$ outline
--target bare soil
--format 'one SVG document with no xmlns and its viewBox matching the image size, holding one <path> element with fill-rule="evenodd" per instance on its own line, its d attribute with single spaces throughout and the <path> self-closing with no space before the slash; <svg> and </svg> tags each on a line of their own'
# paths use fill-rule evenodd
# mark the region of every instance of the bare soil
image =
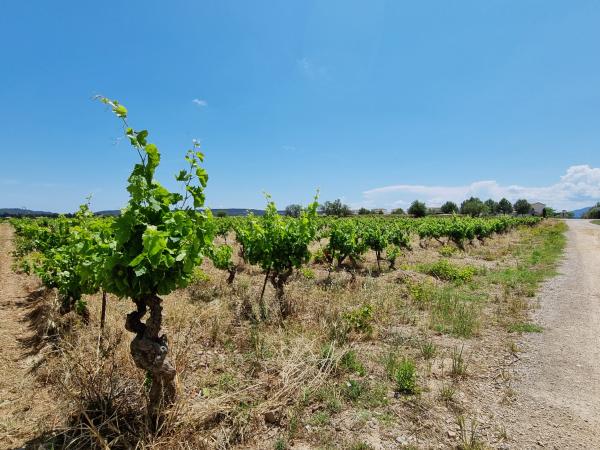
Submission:
<svg viewBox="0 0 600 450">
<path fill-rule="evenodd" d="M 585 220 L 569 220 L 565 256 L 559 268 L 559 275 L 546 281 L 538 293 L 539 308 L 533 315 L 534 321 L 545 328 L 542 333 L 529 333 L 520 344 L 524 351 L 515 367 L 515 381 L 513 387 L 516 393 L 516 399 L 504 413 L 508 435 L 514 448 L 600 449 L 600 227 Z"/>
<path fill-rule="evenodd" d="M 12 269 L 13 231 L 11 225 L 0 223 L 0 379 L 0 448 L 13 448 L 21 446 L 30 439 L 47 429 L 53 426 L 53 402 L 50 394 L 37 380 L 31 370 L 36 361 L 36 356 L 30 352 L 30 348 L 24 344 L 32 333 L 28 326 L 29 321 L 27 317 L 32 299 L 32 292 L 27 287 L 30 281 L 28 277 L 15 274 Z"/>
</svg>

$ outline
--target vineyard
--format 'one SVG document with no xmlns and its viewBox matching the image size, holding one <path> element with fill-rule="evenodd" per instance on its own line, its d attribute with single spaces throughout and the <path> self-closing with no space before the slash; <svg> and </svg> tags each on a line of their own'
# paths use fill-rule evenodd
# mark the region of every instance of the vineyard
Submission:
<svg viewBox="0 0 600 450">
<path fill-rule="evenodd" d="M 295 217 L 283 217 L 269 196 L 264 216 L 214 217 L 204 205 L 208 176 L 202 165 L 204 156 L 196 142 L 184 157 L 187 168 L 175 175 L 182 192 L 170 192 L 154 178 L 161 156 L 156 146 L 148 142 L 148 132 L 130 127 L 127 109 L 117 101 L 101 98 L 123 124 L 124 134 L 138 157 L 128 180 L 129 201 L 117 218 L 95 218 L 86 202 L 73 217 L 10 220 L 15 233 L 14 270 L 41 283 L 35 318 L 44 377 L 54 381 L 71 418 L 44 437 L 46 444 L 76 448 L 118 448 L 175 446 L 174 442 L 188 442 L 188 448 L 229 448 L 237 446 L 284 449 L 298 441 L 324 448 L 371 448 L 388 441 L 399 446 L 466 443 L 476 426 L 463 420 L 475 390 L 468 382 L 469 374 L 491 357 L 484 352 L 478 355 L 469 343 L 488 328 L 504 336 L 527 322 L 527 302 L 560 250 L 561 225 L 534 217 L 495 216 L 478 218 L 460 216 L 412 218 L 375 216 L 342 218 L 318 216 L 318 196 Z M 431 425 L 449 417 L 455 425 L 449 434 Z M 396 427 L 412 437 L 400 441 L 390 430 Z M 461 382 L 468 386 L 461 401 Z M 134 337 L 128 344 L 123 329 Z M 427 433 L 417 427 L 430 423 Z M 488 432 L 488 440 L 501 439 Z"/>
</svg>

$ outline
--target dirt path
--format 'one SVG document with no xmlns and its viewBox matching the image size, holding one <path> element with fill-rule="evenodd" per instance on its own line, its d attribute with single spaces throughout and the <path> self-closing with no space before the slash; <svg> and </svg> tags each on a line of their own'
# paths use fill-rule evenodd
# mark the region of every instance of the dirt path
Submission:
<svg viewBox="0 0 600 450">
<path fill-rule="evenodd" d="M 15 274 L 12 270 L 13 230 L 9 224 L 0 224 L 0 387 L 0 448 L 14 448 L 19 447 L 42 431 L 52 426 L 50 422 L 50 415 L 53 409 L 49 394 L 35 379 L 29 371 L 32 359 L 26 355 L 26 351 L 18 340 L 30 334 L 25 317 L 28 310 L 26 307 L 28 290 L 26 288 L 27 277 Z"/>
<path fill-rule="evenodd" d="M 530 334 L 521 342 L 524 349 L 521 361 L 516 369 L 513 387 L 516 391 L 516 401 L 507 413 L 507 429 L 512 448 L 600 449 L 600 226 L 581 220 L 570 220 L 567 235 L 568 240 L 564 259 L 559 268 L 559 275 L 544 283 L 538 295 L 540 307 L 534 315 L 533 320 L 544 327 L 544 332 Z"/>
</svg>

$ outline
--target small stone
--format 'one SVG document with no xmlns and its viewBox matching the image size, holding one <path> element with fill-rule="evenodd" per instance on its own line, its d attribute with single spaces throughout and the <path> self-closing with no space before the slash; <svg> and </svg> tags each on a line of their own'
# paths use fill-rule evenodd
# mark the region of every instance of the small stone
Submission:
<svg viewBox="0 0 600 450">
<path fill-rule="evenodd" d="M 402 445 L 408 445 L 409 443 L 409 439 L 408 439 L 404 436 L 397 436 L 395 441 Z"/>
<path fill-rule="evenodd" d="M 447 433 L 450 438 L 455 438 L 456 436 L 456 432 L 452 431 L 453 430 L 448 430 L 448 432 Z"/>
<path fill-rule="evenodd" d="M 271 411 L 269 411 L 264 414 L 264 419 L 266 423 L 273 424 L 278 424 L 280 421 L 280 416 L 279 411 L 275 410 Z"/>
</svg>

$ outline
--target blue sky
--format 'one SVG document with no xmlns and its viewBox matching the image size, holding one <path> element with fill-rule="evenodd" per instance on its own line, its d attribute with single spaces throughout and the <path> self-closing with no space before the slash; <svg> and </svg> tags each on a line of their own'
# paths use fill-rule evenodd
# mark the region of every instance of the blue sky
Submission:
<svg viewBox="0 0 600 450">
<path fill-rule="evenodd" d="M 4 0 L 0 7 L 0 124 L 0 206 L 72 212 L 91 192 L 94 210 L 120 208 L 127 200 L 125 181 L 136 156 L 119 137 L 119 124 L 103 106 L 91 100 L 96 93 L 118 99 L 128 107 L 132 126 L 148 129 L 164 158 L 157 177 L 170 187 L 193 137 L 201 140 L 209 174 L 208 205 L 212 207 L 263 207 L 263 191 L 269 191 L 281 207 L 293 202 L 307 203 L 319 187 L 322 200 L 340 198 L 354 206 L 403 207 L 416 197 L 433 205 L 447 199 L 458 201 L 466 195 L 526 197 L 562 208 L 585 206 L 600 199 L 600 2 L 592 1 L 376 1 L 105 1 L 101 2 Z"/>
</svg>

